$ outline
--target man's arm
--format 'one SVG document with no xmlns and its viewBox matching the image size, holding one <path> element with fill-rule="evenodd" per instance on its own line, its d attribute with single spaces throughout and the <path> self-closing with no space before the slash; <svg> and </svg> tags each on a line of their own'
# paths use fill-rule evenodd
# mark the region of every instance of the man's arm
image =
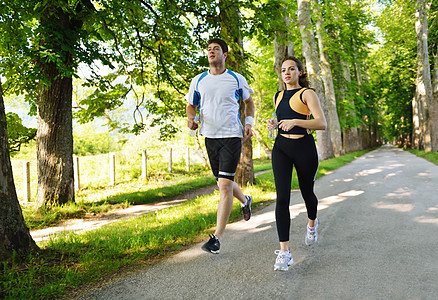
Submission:
<svg viewBox="0 0 438 300">
<path fill-rule="evenodd" d="M 196 115 L 196 111 L 197 107 L 198 106 L 188 103 L 186 107 L 186 112 L 188 119 L 187 124 L 188 128 L 194 130 L 198 128 L 198 124 L 194 122 L 194 119 Z"/>
<path fill-rule="evenodd" d="M 244 100 L 245 106 L 245 117 L 246 115 L 245 122 L 245 137 L 248 138 L 252 136 L 252 129 L 254 113 L 254 103 L 252 98 L 251 95 L 248 99 Z"/>
</svg>

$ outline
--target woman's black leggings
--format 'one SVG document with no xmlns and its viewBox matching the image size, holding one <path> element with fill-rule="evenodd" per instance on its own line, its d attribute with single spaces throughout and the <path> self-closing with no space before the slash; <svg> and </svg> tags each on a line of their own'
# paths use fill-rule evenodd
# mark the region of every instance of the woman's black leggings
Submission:
<svg viewBox="0 0 438 300">
<path fill-rule="evenodd" d="M 318 200 L 313 191 L 315 178 L 319 163 L 317 151 L 313 137 L 309 134 L 299 139 L 291 139 L 278 135 L 275 142 L 272 153 L 272 163 L 277 196 L 276 209 L 276 218 L 277 230 L 280 242 L 284 242 L 289 241 L 290 219 L 289 205 L 290 203 L 291 185 L 293 165 L 295 166 L 298 177 L 300 190 L 306 206 L 308 218 L 312 220 L 316 220 Z"/>
</svg>

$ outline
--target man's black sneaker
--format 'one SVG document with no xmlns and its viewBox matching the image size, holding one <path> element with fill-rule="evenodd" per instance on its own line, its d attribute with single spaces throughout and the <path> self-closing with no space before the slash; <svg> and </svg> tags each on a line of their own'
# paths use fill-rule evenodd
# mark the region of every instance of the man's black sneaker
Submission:
<svg viewBox="0 0 438 300">
<path fill-rule="evenodd" d="M 205 251 L 210 252 L 214 254 L 219 254 L 220 250 L 220 242 L 218 238 L 214 235 L 210 235 L 210 239 L 202 246 L 202 249 Z"/>
<path fill-rule="evenodd" d="M 250 195 L 245 195 L 246 199 L 247 199 L 247 203 L 246 205 L 241 207 L 242 213 L 245 221 L 247 221 L 249 220 L 251 216 L 251 212 L 252 196 Z"/>
</svg>

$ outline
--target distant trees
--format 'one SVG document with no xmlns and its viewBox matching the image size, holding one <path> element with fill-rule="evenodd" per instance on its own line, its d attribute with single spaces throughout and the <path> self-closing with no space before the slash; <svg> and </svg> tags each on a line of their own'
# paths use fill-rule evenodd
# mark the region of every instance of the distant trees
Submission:
<svg viewBox="0 0 438 300">
<path fill-rule="evenodd" d="M 13 113 L 6 113 L 6 120 L 8 132 L 9 153 L 12 153 L 20 151 L 22 145 L 28 143 L 36 137 L 36 128 L 28 128 L 23 125 L 21 118 L 17 114 Z"/>
<path fill-rule="evenodd" d="M 438 78 L 436 74 L 437 40 L 438 31 L 437 22 L 437 13 L 438 1 L 420 1 L 392 0 L 390 1 L 382 1 L 385 5 L 376 22 L 382 33 L 382 42 L 378 55 L 373 56 L 375 64 L 372 68 L 372 74 L 371 79 L 373 86 L 377 86 L 381 95 L 376 95 L 380 100 L 383 112 L 382 117 L 382 128 L 386 139 L 395 141 L 399 145 L 428 151 L 433 150 L 438 150 L 437 141 L 437 100 L 435 91 L 436 85 L 434 78 Z"/>
</svg>

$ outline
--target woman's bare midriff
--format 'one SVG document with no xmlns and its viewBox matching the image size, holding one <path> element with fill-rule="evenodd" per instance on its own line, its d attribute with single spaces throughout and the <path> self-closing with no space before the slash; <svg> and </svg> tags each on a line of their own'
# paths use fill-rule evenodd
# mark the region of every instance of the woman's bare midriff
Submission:
<svg viewBox="0 0 438 300">
<path fill-rule="evenodd" d="M 306 135 L 294 134 L 282 134 L 284 133 L 280 134 L 281 136 L 292 139 L 298 139 L 303 137 Z"/>
</svg>

